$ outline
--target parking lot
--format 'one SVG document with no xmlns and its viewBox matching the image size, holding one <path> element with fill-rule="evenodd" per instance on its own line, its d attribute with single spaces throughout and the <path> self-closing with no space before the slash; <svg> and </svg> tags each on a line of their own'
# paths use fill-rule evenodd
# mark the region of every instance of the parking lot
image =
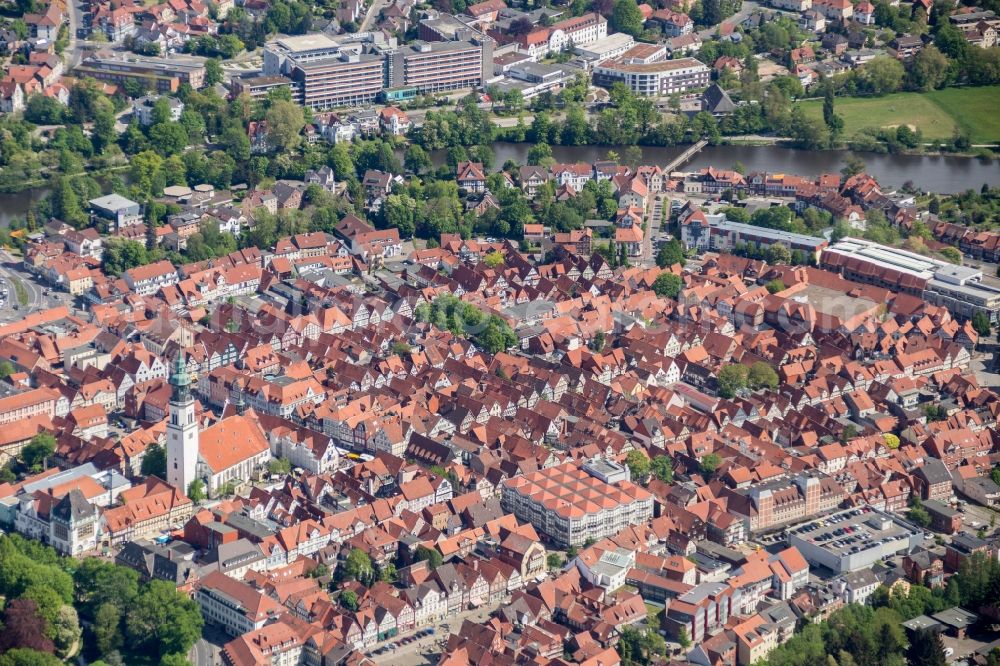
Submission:
<svg viewBox="0 0 1000 666">
<path fill-rule="evenodd" d="M 367 652 L 376 663 L 397 666 L 421 666 L 431 663 L 431 657 L 440 653 L 446 643 L 449 632 L 448 625 L 443 625 L 439 628 L 431 628 L 422 630 Z"/>
<path fill-rule="evenodd" d="M 427 629 L 373 648 L 365 652 L 378 664 L 388 666 L 423 666 L 436 663 L 448 640 L 450 634 L 458 631 L 466 619 L 476 623 L 485 621 L 495 607 L 488 606 L 464 611 L 449 617 L 445 621 L 435 626 L 431 632 Z"/>
</svg>

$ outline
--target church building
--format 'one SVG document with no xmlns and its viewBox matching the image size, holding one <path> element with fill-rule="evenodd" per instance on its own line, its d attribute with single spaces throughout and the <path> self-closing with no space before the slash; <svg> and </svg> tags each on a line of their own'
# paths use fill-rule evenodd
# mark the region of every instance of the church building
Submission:
<svg viewBox="0 0 1000 666">
<path fill-rule="evenodd" d="M 190 391 L 191 380 L 182 357 L 177 357 L 169 381 L 173 388 L 170 404 L 167 431 L 167 474 L 169 483 L 187 493 L 191 483 L 198 478 L 204 482 L 209 496 L 216 496 L 219 490 L 230 481 L 237 482 L 249 479 L 255 470 L 267 464 L 272 458 L 268 441 L 252 412 L 244 415 L 239 407 L 237 413 L 223 418 L 201 432 L 195 410 L 195 400 Z"/>
</svg>

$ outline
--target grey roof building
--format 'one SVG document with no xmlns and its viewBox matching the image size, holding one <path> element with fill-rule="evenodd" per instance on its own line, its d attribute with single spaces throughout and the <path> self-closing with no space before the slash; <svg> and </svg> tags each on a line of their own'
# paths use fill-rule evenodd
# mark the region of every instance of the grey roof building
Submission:
<svg viewBox="0 0 1000 666">
<path fill-rule="evenodd" d="M 702 102 L 703 110 L 707 111 L 717 117 L 727 115 L 732 113 L 737 109 L 737 105 L 733 102 L 729 95 L 717 83 L 708 87 L 702 95 Z"/>
<path fill-rule="evenodd" d="M 139 572 L 142 579 L 147 581 L 153 579 L 170 581 L 177 585 L 183 585 L 196 576 L 196 568 L 192 561 L 194 550 L 182 542 L 165 545 L 156 544 L 147 540 L 138 540 L 126 544 L 116 557 L 116 564 L 134 569 Z"/>
</svg>

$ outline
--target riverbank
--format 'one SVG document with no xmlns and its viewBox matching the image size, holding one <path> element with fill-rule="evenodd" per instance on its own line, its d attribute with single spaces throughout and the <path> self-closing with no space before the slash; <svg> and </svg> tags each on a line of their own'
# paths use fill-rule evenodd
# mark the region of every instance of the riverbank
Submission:
<svg viewBox="0 0 1000 666">
<path fill-rule="evenodd" d="M 725 137 L 721 145 L 706 147 L 680 169 L 694 171 L 710 166 L 727 170 L 738 162 L 749 171 L 762 171 L 799 174 L 805 177 L 814 177 L 822 173 L 836 173 L 845 165 L 847 156 L 853 154 L 866 161 L 866 170 L 887 187 L 896 188 L 909 184 L 926 191 L 944 194 L 952 194 L 983 185 L 1000 186 L 1000 170 L 996 163 L 970 156 L 941 153 L 923 153 L 901 154 L 851 152 L 843 149 L 822 151 L 802 150 L 793 147 L 789 138 L 758 135 Z M 23 218 L 32 207 L 50 192 L 50 180 L 28 182 L 16 192 L 0 193 L 0 225 L 7 225 L 14 219 Z M 552 145 L 553 158 L 560 163 L 584 162 L 589 163 L 605 159 L 610 151 L 623 155 L 629 146 L 603 145 L 570 146 Z M 526 164 L 530 143 L 495 142 L 492 146 L 494 153 L 494 168 L 498 168 L 508 160 L 520 165 Z M 673 146 L 638 146 L 643 164 L 668 165 L 688 148 L 690 144 Z M 108 167 L 99 171 L 85 171 L 88 176 L 104 177 L 129 169 L 127 164 Z M 432 162 L 439 167 L 447 162 L 447 151 L 431 151 Z"/>
<path fill-rule="evenodd" d="M 37 204 L 48 196 L 52 192 L 53 183 L 51 179 L 24 182 L 23 187 L 7 190 L 0 190 L 0 226 L 6 227 L 15 219 L 23 219 Z M 86 170 L 66 177 L 74 178 L 84 175 L 95 177 L 105 189 L 108 184 L 107 179 L 115 173 L 125 172 L 130 168 L 130 164 L 123 164 L 92 171 Z"/>
<path fill-rule="evenodd" d="M 895 154 L 901 155 L 943 157 L 956 157 L 983 160 L 988 162 L 1000 158 L 997 152 L 1000 148 L 998 144 L 973 144 L 968 151 L 961 152 L 936 150 L 929 150 L 941 145 L 937 142 L 923 142 L 921 148 L 904 150 Z M 793 138 L 758 135 L 725 137 L 719 145 L 746 146 L 780 146 L 792 149 L 796 149 Z M 830 152 L 840 152 L 850 149 L 846 146 L 830 149 Z M 890 154 L 888 153 L 873 153 L 875 154 Z"/>
<path fill-rule="evenodd" d="M 738 162 L 748 170 L 798 174 L 811 178 L 823 173 L 837 173 L 844 166 L 849 155 L 855 155 L 865 161 L 867 171 L 887 187 L 898 188 L 908 183 L 926 191 L 952 195 L 972 187 L 978 189 L 983 183 L 1000 187 L 1000 170 L 995 163 L 967 156 L 922 153 L 900 154 L 853 152 L 843 149 L 818 151 L 797 149 L 790 145 L 790 139 L 753 135 L 740 137 L 726 137 L 723 144 L 705 147 L 679 170 L 694 171 L 710 166 L 720 169 L 728 169 Z M 593 162 L 605 159 L 609 151 L 623 155 L 629 146 L 601 145 L 572 146 L 552 145 L 553 158 L 560 163 Z M 496 142 L 492 146 L 494 153 L 494 168 L 499 169 L 508 159 L 519 165 L 527 163 L 527 154 L 533 144 L 525 143 Z M 643 164 L 668 165 L 690 146 L 686 144 L 673 146 L 638 146 Z M 445 150 L 430 153 L 435 166 L 441 166 L 448 160 Z"/>
<path fill-rule="evenodd" d="M 47 192 L 51 185 L 52 181 L 52 177 L 43 177 L 41 179 L 19 183 L 14 187 L 8 186 L 0 186 L 0 195 L 14 195 L 26 192 L 34 188 L 41 188 Z M 130 168 L 130 164 L 127 163 L 93 169 L 88 166 L 78 173 L 64 175 L 67 178 L 75 178 L 85 175 L 97 178 L 105 177 L 113 173 L 123 171 Z M 63 174 L 55 173 L 54 176 L 59 176 Z M 49 174 L 52 172 L 46 171 L 45 174 Z"/>
</svg>

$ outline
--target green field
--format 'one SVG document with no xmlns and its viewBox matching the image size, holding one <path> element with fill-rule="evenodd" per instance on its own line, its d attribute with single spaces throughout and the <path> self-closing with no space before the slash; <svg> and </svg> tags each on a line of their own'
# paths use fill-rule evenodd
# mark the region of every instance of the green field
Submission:
<svg viewBox="0 0 1000 666">
<path fill-rule="evenodd" d="M 927 141 L 951 139 L 956 128 L 968 133 L 973 144 L 1000 143 L 1000 86 L 985 87 L 951 88 L 925 93 L 899 93 L 876 98 L 837 98 L 834 111 L 845 119 L 845 138 L 865 128 L 894 126 L 908 124 L 921 130 Z M 822 118 L 822 99 L 800 102 L 810 116 Z"/>
</svg>

